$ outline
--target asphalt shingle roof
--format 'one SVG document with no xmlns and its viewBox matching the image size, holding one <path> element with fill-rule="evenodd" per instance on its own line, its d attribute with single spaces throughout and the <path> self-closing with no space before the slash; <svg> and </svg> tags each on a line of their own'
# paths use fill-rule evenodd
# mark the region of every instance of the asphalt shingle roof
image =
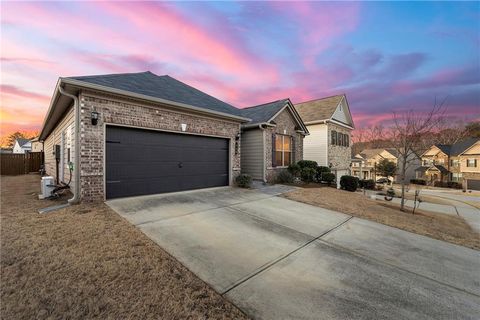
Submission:
<svg viewBox="0 0 480 320">
<path fill-rule="evenodd" d="M 475 143 L 480 140 L 480 138 L 467 138 L 467 139 L 460 141 L 452 145 L 450 151 L 450 155 L 452 156 L 456 156 L 462 153 L 472 146 Z"/>
<path fill-rule="evenodd" d="M 148 96 L 185 104 L 218 112 L 239 116 L 240 110 L 231 105 L 190 86 L 167 75 L 159 76 L 148 71 L 139 73 L 130 73 L 103 75 L 68 77 L 71 79 L 84 82 L 127 91 Z"/>
<path fill-rule="evenodd" d="M 469 148 L 475 143 L 480 140 L 480 138 L 475 138 L 472 137 L 468 138 L 458 142 L 451 145 L 434 145 L 437 147 L 443 152 L 448 155 L 453 156 L 457 156 L 462 153 Z"/>
<path fill-rule="evenodd" d="M 241 116 L 251 119 L 251 121 L 247 123 L 247 125 L 267 122 L 278 112 L 286 105 L 289 99 L 283 99 L 263 104 L 242 109 L 240 109 L 241 113 Z"/>
<path fill-rule="evenodd" d="M 308 122 L 326 120 L 331 118 L 344 95 L 338 95 L 315 100 L 305 102 L 301 103 L 295 104 L 295 108 L 300 115 L 304 122 Z"/>
<path fill-rule="evenodd" d="M 21 147 L 30 141 L 29 139 L 19 138 L 16 139 L 16 140 L 18 143 L 20 147 Z"/>
</svg>

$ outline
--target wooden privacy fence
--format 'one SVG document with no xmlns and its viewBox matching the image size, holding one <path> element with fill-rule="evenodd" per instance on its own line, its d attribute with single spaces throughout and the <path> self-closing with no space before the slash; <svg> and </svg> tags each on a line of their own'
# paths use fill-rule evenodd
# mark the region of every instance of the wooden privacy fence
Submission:
<svg viewBox="0 0 480 320">
<path fill-rule="evenodd" d="M 30 172 L 38 172 L 43 162 L 43 152 L 30 152 L 32 153 L 20 154 L 0 154 L 1 170 L 1 175 L 15 175 L 26 174 Z"/>
</svg>

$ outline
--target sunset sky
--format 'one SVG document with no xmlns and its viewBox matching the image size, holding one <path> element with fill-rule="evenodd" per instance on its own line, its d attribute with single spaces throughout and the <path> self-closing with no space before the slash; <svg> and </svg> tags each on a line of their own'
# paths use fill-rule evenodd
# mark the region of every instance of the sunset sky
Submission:
<svg viewBox="0 0 480 320">
<path fill-rule="evenodd" d="M 16 130 L 36 130 L 40 128 L 58 77 L 65 76 L 150 71 L 159 75 L 167 74 L 238 107 L 244 107 L 288 97 L 295 103 L 339 93 L 346 93 L 357 127 L 367 126 L 389 119 L 393 110 L 410 109 L 426 110 L 432 106 L 436 97 L 441 99 L 447 96 L 448 113 L 461 119 L 480 120 L 480 2 L 449 2 L 363 2 L 270 2 L 266 3 L 244 2 L 181 3 L 137 2 L 132 3 L 94 2 L 83 3 L 77 2 L 1 2 L 1 136 Z"/>
</svg>

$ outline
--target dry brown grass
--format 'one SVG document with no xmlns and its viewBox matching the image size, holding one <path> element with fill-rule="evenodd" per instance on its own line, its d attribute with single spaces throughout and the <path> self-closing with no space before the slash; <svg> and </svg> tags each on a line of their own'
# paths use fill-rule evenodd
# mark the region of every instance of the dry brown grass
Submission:
<svg viewBox="0 0 480 320">
<path fill-rule="evenodd" d="M 54 204 L 50 201 L 38 201 L 39 175 L 1 177 L 1 290 L 1 319 L 8 319 L 188 319 L 244 319 L 246 316 L 126 221 L 121 218 L 104 204 L 92 205 L 83 204 L 45 215 L 39 215 L 36 210 Z"/>
<path fill-rule="evenodd" d="M 404 230 L 475 249 L 480 249 L 480 238 L 479 234 L 472 230 L 468 224 L 460 217 L 428 212 L 421 210 L 417 210 L 414 215 L 408 212 L 404 212 L 400 211 L 398 206 L 391 204 L 384 204 L 378 201 L 372 200 L 360 194 L 326 187 L 316 188 L 309 187 L 296 190 L 283 195 L 285 197 L 289 199 L 345 213 L 357 217 L 367 219 Z"/>
</svg>

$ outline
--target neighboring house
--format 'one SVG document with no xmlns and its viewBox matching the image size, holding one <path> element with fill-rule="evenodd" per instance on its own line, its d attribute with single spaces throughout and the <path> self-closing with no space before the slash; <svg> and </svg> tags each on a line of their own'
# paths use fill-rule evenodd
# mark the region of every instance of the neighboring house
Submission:
<svg viewBox="0 0 480 320">
<path fill-rule="evenodd" d="M 14 154 L 24 154 L 30 152 L 31 152 L 32 146 L 31 142 L 29 139 L 17 138 L 14 144 L 13 151 Z"/>
<path fill-rule="evenodd" d="M 271 136 L 267 132 L 291 135 L 300 141 L 299 136 L 308 133 L 300 119 L 295 118 L 290 102 L 286 100 L 284 110 L 272 118 L 252 119 L 245 116 L 246 112 L 168 76 L 158 76 L 150 72 L 137 73 L 59 78 L 39 138 L 44 143 L 45 165 L 47 173 L 66 183 L 70 178 L 69 163 L 73 164 L 73 176 L 70 185 L 75 196 L 73 200 L 99 201 L 115 198 L 231 185 L 241 170 L 241 149 L 251 149 L 248 140 L 242 139 L 241 132 L 248 134 L 251 125 L 265 124 L 265 150 L 269 149 Z M 265 180 L 272 176 L 273 167 L 266 156 L 264 165 L 258 163 L 260 170 L 265 170 Z M 302 159 L 301 150 L 297 149 L 295 158 Z M 295 132 L 290 128 L 295 124 Z M 288 156 L 284 151 L 282 157 Z"/>
<path fill-rule="evenodd" d="M 43 152 L 43 143 L 38 140 L 38 138 L 36 138 L 31 140 L 31 152 Z"/>
<path fill-rule="evenodd" d="M 285 99 L 247 108 L 241 110 L 243 116 L 252 120 L 242 126 L 241 143 L 241 171 L 252 176 L 255 179 L 271 182 L 275 181 L 276 174 L 281 170 L 286 168 L 292 163 L 302 160 L 303 140 L 308 131 L 294 107 L 289 99 Z"/>
<path fill-rule="evenodd" d="M 381 160 L 387 159 L 397 165 L 397 174 L 394 178 L 394 182 L 400 182 L 402 169 L 402 161 L 400 161 L 398 152 L 393 148 L 378 148 L 374 149 L 366 149 L 357 154 L 354 158 L 357 161 L 352 161 L 352 175 L 359 177 L 361 179 L 371 179 L 375 181 L 383 177 L 378 171 L 377 166 Z M 408 160 L 408 164 L 405 175 L 405 180 L 408 182 L 415 177 L 415 170 L 420 164 L 420 159 L 413 151 Z"/>
<path fill-rule="evenodd" d="M 354 128 L 354 125 L 347 99 L 345 95 L 339 95 L 296 104 L 294 105 L 300 115 L 310 134 L 304 140 L 304 159 L 316 161 L 321 166 L 328 166 L 336 176 L 338 185 L 341 176 L 351 174 L 350 168 L 351 164 L 351 132 Z"/>
<path fill-rule="evenodd" d="M 436 181 L 449 182 L 455 182 L 462 183 L 464 187 L 474 189 L 480 189 L 480 138 L 468 138 L 454 144 L 448 145 L 434 145 L 424 152 L 421 157 L 422 161 L 421 166 L 416 169 L 416 178 L 426 180 L 428 184 L 433 185 Z"/>
<path fill-rule="evenodd" d="M 0 148 L 0 154 L 11 154 L 13 153 L 13 149 L 11 148 Z"/>
</svg>

